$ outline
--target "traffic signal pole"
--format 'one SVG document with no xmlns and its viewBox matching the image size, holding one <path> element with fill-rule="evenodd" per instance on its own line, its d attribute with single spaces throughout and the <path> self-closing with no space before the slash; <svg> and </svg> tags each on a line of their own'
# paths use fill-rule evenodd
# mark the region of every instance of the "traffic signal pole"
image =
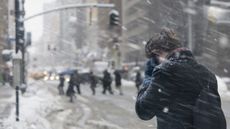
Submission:
<svg viewBox="0 0 230 129">
<path fill-rule="evenodd" d="M 86 3 L 84 4 L 76 4 L 66 5 L 59 7 L 51 9 L 35 14 L 24 19 L 23 21 L 27 21 L 34 18 L 42 15 L 47 14 L 54 12 L 68 9 L 81 8 L 112 8 L 116 6 L 113 4 L 107 4 L 99 3 L 101 4 L 93 3 Z"/>
<path fill-rule="evenodd" d="M 20 16 L 20 9 L 19 0 L 15 0 L 15 26 L 16 32 L 15 30 L 16 34 L 15 36 L 16 42 L 15 50 L 17 54 L 19 50 L 20 50 L 19 39 L 19 32 Z M 19 93 L 18 95 L 19 86 L 16 86 L 16 121 L 19 121 Z M 15 74 L 14 77 L 15 79 Z"/>
<path fill-rule="evenodd" d="M 24 0 L 15 0 L 15 42 L 16 40 L 15 47 L 15 51 L 16 55 L 20 50 L 22 54 L 22 58 L 15 62 L 20 62 L 21 60 L 21 63 L 14 63 L 14 74 L 13 79 L 14 77 L 14 83 L 16 90 L 16 121 L 19 121 L 19 92 L 21 84 L 21 83 L 25 83 L 25 47 L 24 42 L 25 44 L 24 35 L 25 30 L 24 25 L 24 17 L 25 13 L 24 8 Z M 18 83 L 15 83 L 16 82 Z"/>
<path fill-rule="evenodd" d="M 111 32 L 112 32 L 110 36 L 113 40 L 112 43 L 113 41 L 113 55 L 112 53 L 113 57 L 114 64 L 113 68 L 117 70 L 117 69 L 121 69 L 121 57 L 120 42 L 118 33 L 119 33 L 118 29 L 121 27 L 120 20 L 120 15 L 118 11 L 114 9 L 109 12 L 109 27 Z"/>
<path fill-rule="evenodd" d="M 15 36 L 16 42 L 16 46 L 15 47 L 16 51 L 15 49 L 16 53 L 20 50 L 20 45 L 18 44 L 20 44 L 19 40 L 20 34 L 19 33 L 20 19 L 20 5 L 18 4 L 20 4 L 19 0 L 15 0 L 15 27 L 16 31 L 15 29 L 16 34 Z"/>
</svg>

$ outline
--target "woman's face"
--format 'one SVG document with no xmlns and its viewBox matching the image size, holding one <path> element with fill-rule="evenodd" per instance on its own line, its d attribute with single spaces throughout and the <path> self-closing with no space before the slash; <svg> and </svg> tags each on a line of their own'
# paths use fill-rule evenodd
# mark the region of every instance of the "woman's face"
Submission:
<svg viewBox="0 0 230 129">
<path fill-rule="evenodd" d="M 167 59 L 166 58 L 168 54 L 167 52 L 161 51 L 155 51 L 154 54 L 155 52 L 155 56 L 159 63 L 162 63 L 166 61 Z"/>
</svg>

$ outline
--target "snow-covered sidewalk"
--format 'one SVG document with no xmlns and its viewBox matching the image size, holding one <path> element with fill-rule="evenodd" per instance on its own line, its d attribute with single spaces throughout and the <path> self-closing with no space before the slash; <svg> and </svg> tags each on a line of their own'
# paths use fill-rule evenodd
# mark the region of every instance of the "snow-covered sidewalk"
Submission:
<svg viewBox="0 0 230 129">
<path fill-rule="evenodd" d="M 15 121 L 15 107 L 11 112 L 11 114 L 7 120 L 5 120 L 4 125 L 4 129 L 51 129 L 50 124 L 45 117 L 52 111 L 54 110 L 58 110 L 62 109 L 62 106 L 59 101 L 61 97 L 57 96 L 54 97 L 54 96 L 48 89 L 42 82 L 38 82 L 35 84 L 34 82 L 30 82 L 28 88 L 27 92 L 22 96 L 21 94 L 20 99 L 20 121 L 18 122 Z M 13 96 L 12 99 L 15 99 L 15 96 Z"/>
<path fill-rule="evenodd" d="M 0 129 L 1 129 L 5 120 L 6 119 L 8 118 L 11 112 L 11 107 L 13 107 L 13 101 L 11 101 L 12 99 L 12 97 L 14 89 L 8 85 L 0 85 Z"/>
</svg>

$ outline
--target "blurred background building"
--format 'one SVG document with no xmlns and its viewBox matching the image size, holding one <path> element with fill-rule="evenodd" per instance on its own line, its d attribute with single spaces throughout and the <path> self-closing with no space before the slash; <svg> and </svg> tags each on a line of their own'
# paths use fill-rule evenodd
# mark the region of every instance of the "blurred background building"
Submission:
<svg viewBox="0 0 230 129">
<path fill-rule="evenodd" d="M 194 53 L 198 60 L 220 75 L 229 75 L 230 54 L 229 35 L 229 24 L 230 18 L 229 2 L 225 0 L 185 0 L 178 0 L 174 1 L 168 0 L 77 0 L 58 0 L 44 5 L 44 10 L 71 4 L 92 3 L 111 3 L 115 5 L 115 8 L 111 9 L 97 8 L 84 8 L 68 9 L 54 13 L 44 15 L 44 21 L 43 36 L 40 41 L 44 43 L 40 48 L 46 52 L 45 56 L 49 55 L 53 62 L 57 62 L 61 65 L 77 66 L 88 65 L 95 61 L 105 61 L 118 63 L 115 65 L 122 65 L 125 63 L 133 63 L 136 65 L 143 65 L 146 60 L 144 52 L 144 47 L 148 40 L 158 32 L 159 32 L 162 27 L 167 27 L 175 29 L 184 46 L 190 48 Z M 111 10 L 117 11 L 119 15 L 119 25 L 115 26 L 110 26 L 110 16 Z M 2 25 L 10 23 L 6 22 L 1 19 Z M 3 38 L 1 38 L 1 46 L 3 46 Z M 7 32 L 9 27 L 4 30 Z"/>
<path fill-rule="evenodd" d="M 142 61 L 146 59 L 140 57 L 144 57 L 144 45 L 149 38 L 159 31 L 161 27 L 166 27 L 173 28 L 177 31 L 180 38 L 185 47 L 190 48 L 194 53 L 199 61 L 207 66 L 219 74 L 224 75 L 229 74 L 229 67 L 230 61 L 229 52 L 229 31 L 227 31 L 229 28 L 230 15 L 229 12 L 229 2 L 226 1 L 208 0 L 197 1 L 189 0 L 186 1 L 182 0 L 173 1 L 169 0 L 124 0 L 123 3 L 123 9 L 123 25 L 125 29 L 123 29 L 123 39 L 125 44 L 133 44 L 138 45 L 140 49 L 139 50 L 137 46 L 135 51 L 135 49 L 126 54 L 127 60 L 132 61 Z M 135 53 L 140 53 L 138 58 Z"/>
<path fill-rule="evenodd" d="M 4 50 L 8 50 L 12 48 L 13 47 L 14 39 L 15 30 L 14 23 L 14 0 L 2 0 L 0 6 L 0 17 L 1 15 L 0 24 L 0 55 L 1 53 L 0 62 L 0 68 L 7 67 L 5 63 L 7 62 L 5 61 L 3 56 L 2 53 Z"/>
</svg>

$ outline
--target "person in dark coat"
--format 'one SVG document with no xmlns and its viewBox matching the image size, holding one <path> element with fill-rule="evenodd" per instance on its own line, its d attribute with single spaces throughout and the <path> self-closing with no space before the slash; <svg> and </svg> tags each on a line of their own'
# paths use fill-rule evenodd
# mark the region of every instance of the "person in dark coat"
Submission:
<svg viewBox="0 0 230 129">
<path fill-rule="evenodd" d="M 114 72 L 115 78 L 115 85 L 118 90 L 119 90 L 119 94 L 122 95 L 123 95 L 122 89 L 121 84 L 122 86 L 121 81 L 122 77 L 121 76 L 121 72 L 119 70 L 115 70 Z"/>
<path fill-rule="evenodd" d="M 107 89 L 108 90 L 110 94 L 113 94 L 112 87 L 111 86 L 112 82 L 112 78 L 110 74 L 106 69 L 103 73 L 104 75 L 102 81 L 103 85 L 103 89 L 102 93 L 105 94 L 106 94 Z"/>
<path fill-rule="evenodd" d="M 81 90 L 80 86 L 81 82 L 81 77 L 76 69 L 73 74 L 73 83 L 75 87 L 76 85 L 77 93 L 80 95 L 81 94 Z"/>
<path fill-rule="evenodd" d="M 95 90 L 97 83 L 97 79 L 95 75 L 94 75 L 92 71 L 91 70 L 89 77 L 90 83 L 90 87 L 92 91 L 92 94 L 95 95 L 96 94 L 96 90 Z"/>
<path fill-rule="evenodd" d="M 193 108 L 197 100 L 198 95 L 205 86 L 209 84 L 209 86 L 212 91 L 212 95 L 214 95 L 218 102 L 215 106 L 221 109 L 221 104 L 220 97 L 218 93 L 217 82 L 215 75 L 211 72 L 205 67 L 197 62 L 194 57 L 191 51 L 185 48 L 181 48 L 181 44 L 177 37 L 176 39 L 175 33 L 173 30 L 164 28 L 157 38 L 153 38 L 149 40 L 147 44 L 151 47 L 150 49 L 153 55 L 157 56 L 160 65 L 156 66 L 153 71 L 151 85 L 142 86 L 138 94 L 135 107 L 138 117 L 143 120 L 149 120 L 156 116 L 157 118 L 157 129 L 196 129 L 193 124 Z M 213 124 L 215 127 L 215 121 L 209 124 Z"/>
<path fill-rule="evenodd" d="M 60 95 L 63 95 L 64 93 L 64 88 L 63 90 L 64 86 L 65 79 L 63 74 L 60 74 L 59 76 L 59 80 L 60 82 L 58 86 L 58 90 Z"/>
<path fill-rule="evenodd" d="M 142 79 L 140 71 L 137 71 L 136 74 L 135 83 L 137 90 L 138 92 L 139 90 L 139 88 L 142 83 Z"/>
<path fill-rule="evenodd" d="M 9 68 L 4 68 L 4 70 L 2 74 L 3 84 L 4 86 L 7 82 L 8 83 L 12 86 L 10 83 L 11 79 L 10 76 L 10 72 Z"/>
<path fill-rule="evenodd" d="M 69 85 L 67 89 L 66 95 L 70 97 L 70 102 L 73 102 L 75 97 L 76 97 L 75 94 L 74 86 L 75 86 L 74 78 L 74 74 L 71 74 L 69 82 Z"/>
</svg>

